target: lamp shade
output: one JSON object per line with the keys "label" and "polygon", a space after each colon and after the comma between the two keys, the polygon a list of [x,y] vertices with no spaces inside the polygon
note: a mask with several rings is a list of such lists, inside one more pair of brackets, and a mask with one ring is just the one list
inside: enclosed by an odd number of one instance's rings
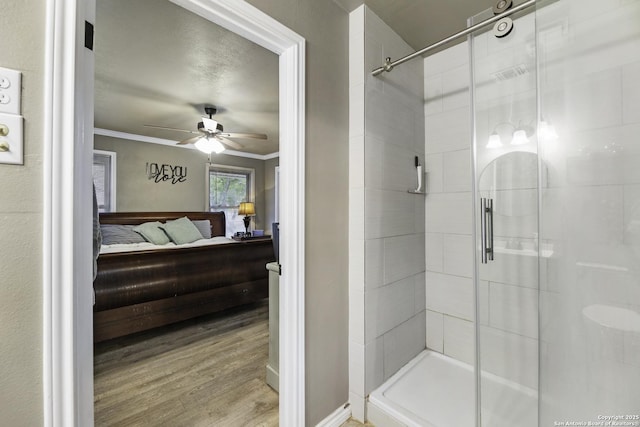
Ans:
{"label": "lamp shade", "polygon": [[238,211],[238,215],[244,215],[246,216],[255,215],[255,210],[254,203],[252,202],[241,202]]}

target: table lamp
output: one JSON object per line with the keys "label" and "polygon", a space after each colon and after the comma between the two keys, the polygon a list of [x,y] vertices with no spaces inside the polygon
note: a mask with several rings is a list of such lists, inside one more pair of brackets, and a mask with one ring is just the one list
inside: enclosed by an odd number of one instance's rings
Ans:
{"label": "table lamp", "polygon": [[255,207],[253,202],[241,202],[238,211],[238,215],[244,215],[243,221],[245,226],[247,236],[249,235],[249,231],[248,231],[250,223],[251,218],[249,217],[255,215]]}

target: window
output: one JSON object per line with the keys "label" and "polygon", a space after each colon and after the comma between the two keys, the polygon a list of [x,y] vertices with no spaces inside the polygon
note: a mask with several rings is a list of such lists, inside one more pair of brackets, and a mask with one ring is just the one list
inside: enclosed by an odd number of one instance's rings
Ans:
{"label": "window", "polygon": [[253,201],[255,172],[253,169],[229,166],[217,165],[210,165],[208,175],[208,191],[209,207],[211,211],[224,211],[226,219],[226,234],[230,236],[236,233],[245,231],[243,220],[237,213],[240,202],[247,201]]}
{"label": "window", "polygon": [[116,210],[116,153],[110,151],[94,150],[93,159],[93,180],[95,188],[99,212],[112,212]]}

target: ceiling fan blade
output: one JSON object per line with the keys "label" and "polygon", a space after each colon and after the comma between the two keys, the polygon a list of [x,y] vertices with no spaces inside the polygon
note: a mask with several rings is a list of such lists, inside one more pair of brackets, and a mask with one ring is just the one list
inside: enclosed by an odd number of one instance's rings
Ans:
{"label": "ceiling fan blade", "polygon": [[158,129],[175,131],[189,133],[194,134],[198,134],[201,132],[182,129],[167,127],[162,126],[152,125],[145,124],[144,127],[154,128]]}
{"label": "ceiling fan blade", "polygon": [[224,137],[237,138],[242,138],[261,139],[267,139],[267,135],[265,134],[253,133],[239,133],[235,132],[237,133],[221,133],[220,135]]}
{"label": "ceiling fan blade", "polygon": [[179,142],[175,145],[185,145],[192,144],[199,140],[201,137],[202,139],[202,135],[198,136],[196,136]]}
{"label": "ceiling fan blade", "polygon": [[216,138],[226,145],[237,150],[242,150],[245,146],[237,142],[230,140],[219,135],[217,135]]}

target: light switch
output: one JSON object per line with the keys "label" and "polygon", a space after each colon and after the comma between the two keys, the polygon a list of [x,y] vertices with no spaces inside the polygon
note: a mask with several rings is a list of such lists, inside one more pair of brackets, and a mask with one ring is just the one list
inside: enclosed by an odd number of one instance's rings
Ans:
{"label": "light switch", "polygon": [[0,163],[9,164],[23,164],[23,117],[19,115],[0,113]]}
{"label": "light switch", "polygon": [[6,113],[18,115],[21,114],[21,72],[14,70],[0,67],[0,113]]}

